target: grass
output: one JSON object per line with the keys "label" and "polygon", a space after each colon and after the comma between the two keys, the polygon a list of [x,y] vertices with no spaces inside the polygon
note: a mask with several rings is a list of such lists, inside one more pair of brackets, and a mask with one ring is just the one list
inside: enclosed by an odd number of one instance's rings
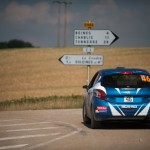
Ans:
{"label": "grass", "polygon": [[[69,66],[61,64],[58,59],[65,54],[87,54],[83,52],[82,47],[74,47],[72,48],[36,48],[22,49],[4,50],[0,51],[0,103],[0,108],[6,101],[8,102],[14,100],[19,102],[26,98],[28,102],[23,106],[30,104],[29,103],[33,99],[38,99],[51,97],[55,97],[56,94],[57,103],[59,101],[58,99],[62,96],[64,100],[73,95],[83,95],[84,90],[82,88],[83,85],[87,84],[87,70],[86,66]],[[90,77],[92,77],[95,73],[98,70],[106,68],[112,68],[120,66],[132,68],[132,67],[145,69],[150,72],[150,48],[125,48],[99,47],[95,47],[95,51],[91,54],[99,54],[104,56],[104,62],[103,66],[92,66],[90,70]],[[46,110],[48,104],[50,106],[50,100],[46,102],[36,102],[39,106],[34,105],[33,109],[40,109],[40,104],[41,105],[41,109],[45,108]],[[19,109],[21,104],[17,103],[14,109]],[[60,102],[59,102],[63,109],[67,104]],[[26,109],[25,107],[21,109]]]}
{"label": "grass", "polygon": [[74,95],[70,96],[53,96],[37,98],[32,98],[26,97],[19,99],[0,102],[0,111],[6,111],[23,110],[31,110],[48,109],[60,109],[77,108],[81,108],[82,106],[83,101],[82,100],[82,96],[77,95]]}

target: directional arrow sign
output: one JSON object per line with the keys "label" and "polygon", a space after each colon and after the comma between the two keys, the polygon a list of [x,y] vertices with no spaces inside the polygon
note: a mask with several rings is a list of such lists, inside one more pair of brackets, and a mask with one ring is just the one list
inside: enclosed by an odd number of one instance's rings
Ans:
{"label": "directional arrow sign", "polygon": [[118,39],[118,36],[114,34],[114,33],[109,30],[75,30],[74,33],[74,45],[101,45],[103,46],[110,45]]}
{"label": "directional arrow sign", "polygon": [[65,65],[103,65],[103,56],[101,55],[63,55],[60,59],[59,57],[59,61]]}

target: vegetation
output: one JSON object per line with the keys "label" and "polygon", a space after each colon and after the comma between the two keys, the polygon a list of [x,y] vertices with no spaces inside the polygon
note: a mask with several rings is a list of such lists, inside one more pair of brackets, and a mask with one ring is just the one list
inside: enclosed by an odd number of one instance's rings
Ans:
{"label": "vegetation", "polygon": [[21,40],[16,39],[12,39],[14,40],[11,40],[7,42],[0,42],[0,49],[13,48],[30,48],[35,47],[29,42],[25,42]]}
{"label": "vegetation", "polygon": [[25,97],[21,99],[19,99],[7,101],[0,102],[0,111],[5,111],[22,110],[33,110],[50,109],[60,109],[77,108],[81,108],[82,106],[82,96],[77,95],[74,95],[70,96],[53,96],[37,98],[29,98]]}
{"label": "vegetation", "polygon": [[[82,96],[79,96],[79,101],[76,99],[72,99],[73,95],[83,95],[84,91],[85,90],[81,87],[87,83],[87,66],[74,66],[64,65],[60,63],[58,59],[65,54],[84,54],[81,47],[75,48],[31,48],[15,49],[11,50],[7,49],[0,51],[0,104],[1,110],[5,110],[5,108],[9,110],[39,109],[62,108],[67,108],[78,107],[75,105],[81,106],[82,100]],[[102,48],[96,47],[93,55],[104,55],[104,64],[101,66],[92,66],[90,69],[90,78],[94,75],[96,71],[101,69],[108,68],[121,67],[119,66],[132,68],[132,67],[145,69],[150,72],[150,65],[149,61],[150,55],[150,48],[124,48],[100,47]]]}

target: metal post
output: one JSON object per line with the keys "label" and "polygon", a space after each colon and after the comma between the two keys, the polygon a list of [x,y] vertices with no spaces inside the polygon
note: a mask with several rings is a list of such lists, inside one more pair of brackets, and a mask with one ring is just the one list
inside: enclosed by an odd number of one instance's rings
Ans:
{"label": "metal post", "polygon": [[[90,79],[90,65],[88,65],[87,68],[87,85],[89,85]],[[90,51],[89,53],[88,51],[87,55],[91,55]],[[88,27],[89,30],[91,30],[91,27]],[[92,47],[90,45],[87,47]],[[89,23],[91,22],[90,20]]]}
{"label": "metal post", "polygon": [[[90,65],[87,65],[87,85],[89,85],[90,79]],[[92,54],[88,52],[87,55],[91,55]]]}
{"label": "metal post", "polygon": [[89,85],[90,79],[90,66],[88,64],[87,69],[87,85]]}
{"label": "metal post", "polygon": [[60,47],[60,19],[61,7],[61,3],[63,2],[57,1],[53,1],[53,3],[57,3],[58,7],[58,18],[57,25],[58,23],[57,36],[57,47]]}
{"label": "metal post", "polygon": [[64,47],[66,47],[67,41],[67,5],[72,4],[72,2],[62,2],[65,6],[64,12],[65,10],[64,15]]}

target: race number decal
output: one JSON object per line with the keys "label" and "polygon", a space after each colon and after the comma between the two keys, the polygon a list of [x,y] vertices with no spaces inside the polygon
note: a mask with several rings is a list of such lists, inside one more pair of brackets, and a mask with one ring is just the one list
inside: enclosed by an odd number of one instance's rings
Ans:
{"label": "race number decal", "polygon": [[143,82],[150,82],[150,77],[145,75],[141,75],[141,78]]}

